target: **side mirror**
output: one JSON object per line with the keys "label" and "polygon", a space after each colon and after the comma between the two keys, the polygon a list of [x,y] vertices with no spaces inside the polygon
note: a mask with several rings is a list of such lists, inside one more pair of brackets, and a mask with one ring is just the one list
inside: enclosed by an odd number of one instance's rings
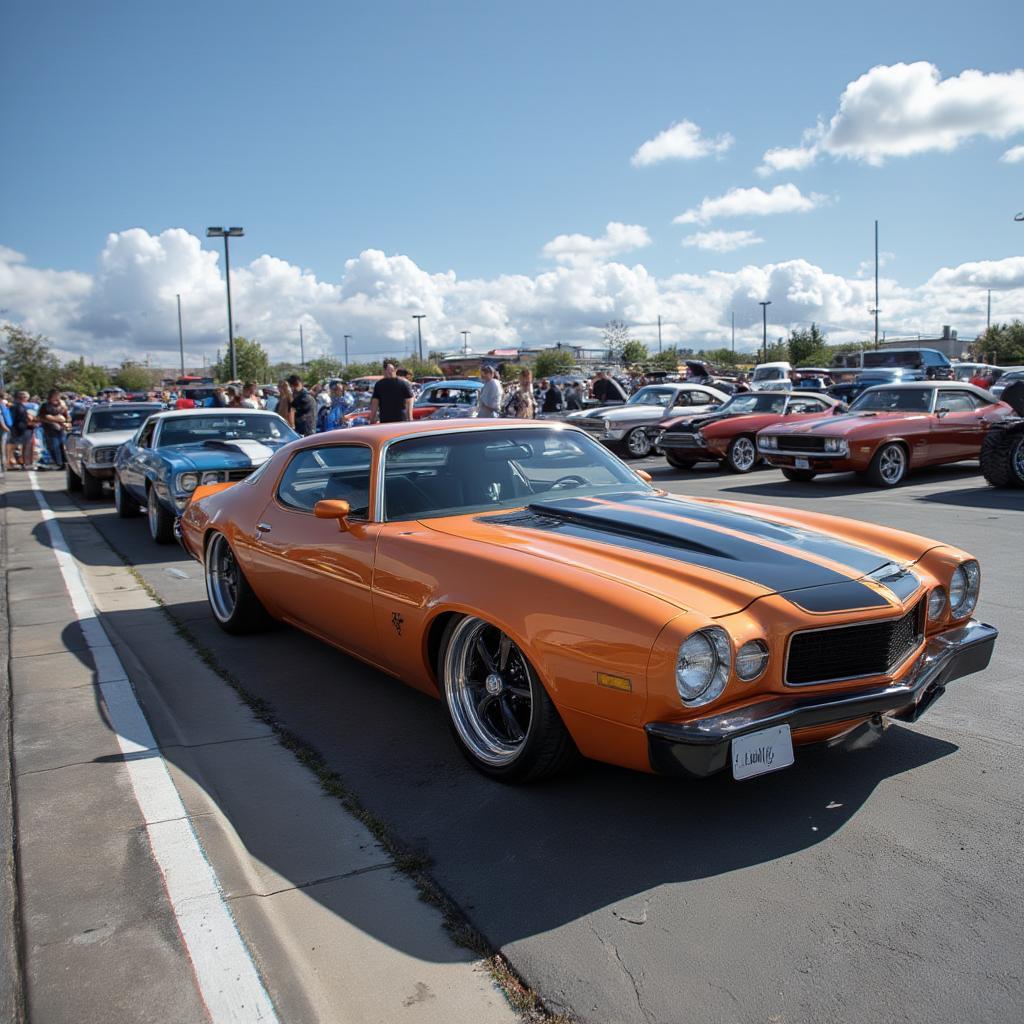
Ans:
{"label": "side mirror", "polygon": [[947,408],[943,407],[936,410],[936,414],[938,418],[942,418],[951,411]]}
{"label": "side mirror", "polygon": [[653,481],[652,476],[648,472],[641,469],[637,469],[633,472],[642,480],[649,483]]}
{"label": "side mirror", "polygon": [[316,502],[313,511],[315,517],[321,519],[334,519],[338,521],[340,531],[345,532],[349,530],[348,516],[350,512],[350,506],[347,501],[336,499],[327,499]]}
{"label": "side mirror", "polygon": [[839,415],[843,414],[847,412],[849,407],[844,403],[840,402],[840,403],[833,407],[832,415]]}

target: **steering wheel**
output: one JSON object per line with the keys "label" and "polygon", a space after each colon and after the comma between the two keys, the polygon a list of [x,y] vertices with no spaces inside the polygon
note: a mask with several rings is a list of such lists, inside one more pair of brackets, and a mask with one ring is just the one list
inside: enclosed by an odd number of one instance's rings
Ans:
{"label": "steering wheel", "polygon": [[589,482],[579,474],[569,474],[559,478],[550,485],[549,490],[559,489],[570,484],[575,487],[583,486],[587,486]]}

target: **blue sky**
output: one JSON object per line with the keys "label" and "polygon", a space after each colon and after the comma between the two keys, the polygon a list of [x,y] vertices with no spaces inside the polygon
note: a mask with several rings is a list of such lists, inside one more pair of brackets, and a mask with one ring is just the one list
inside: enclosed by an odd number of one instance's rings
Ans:
{"label": "blue sky", "polygon": [[[834,114],[846,86],[878,65],[931,61],[944,79],[972,68],[992,75],[1020,68],[1024,20],[1019,4],[863,3],[838,11],[818,3],[704,5],[676,3],[292,3],[7,3],[0,48],[0,99],[6,147],[0,203],[0,241],[27,268],[99,275],[108,233],[140,228],[152,236],[179,227],[201,238],[206,224],[244,224],[248,236],[233,247],[233,264],[244,267],[264,253],[342,286],[346,262],[369,249],[407,258],[429,276],[452,271],[462,282],[552,271],[543,246],[562,233],[600,237],[610,221],[645,227],[651,242],[613,258],[662,279],[804,260],[830,275],[855,279],[872,255],[873,219],[879,218],[888,275],[906,289],[920,288],[942,267],[1012,259],[1024,251],[1024,227],[1011,219],[1024,205],[1024,164],[999,161],[1024,135],[967,137],[951,151],[887,157],[881,166],[824,153],[812,166],[762,177],[754,173],[767,149],[799,146],[803,131]],[[731,189],[785,185],[825,198],[810,212],[726,218],[696,227],[671,223],[675,216]],[[734,143],[718,155],[636,167],[629,160],[640,145],[685,118],[710,139],[728,132]],[[762,242],[724,253],[681,244],[694,230],[752,231]],[[50,326],[69,349],[88,344],[90,316],[80,314]],[[1024,315],[1017,276],[1003,274],[997,287],[1007,314]],[[14,290],[0,304],[24,320],[30,296]],[[928,310],[901,313],[906,330]],[[337,331],[318,316],[327,345]],[[260,324],[263,314],[253,308],[241,318]],[[571,334],[569,320],[549,329]],[[595,310],[579,318],[593,329]],[[471,322],[487,328],[486,310]]]}

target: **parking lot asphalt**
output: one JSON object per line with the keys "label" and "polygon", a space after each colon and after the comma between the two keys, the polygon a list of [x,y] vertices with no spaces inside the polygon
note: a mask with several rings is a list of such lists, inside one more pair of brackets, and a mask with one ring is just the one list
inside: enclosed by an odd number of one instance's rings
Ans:
{"label": "parking lot asphalt", "polygon": [[[108,502],[78,504],[105,540],[132,565],[217,663],[273,708],[278,721],[314,748],[406,846],[431,858],[433,877],[549,1004],[594,1024],[801,1021],[1018,1022],[1024,1014],[1024,791],[1021,580],[1024,567],[1024,492],[988,489],[972,463],[923,472],[892,493],[869,489],[851,475],[792,484],[770,469],[740,477],[702,468],[682,475],[654,458],[635,463],[669,491],[815,509],[916,532],[961,546],[981,559],[984,586],[977,616],[998,626],[1002,633],[988,671],[959,681],[916,726],[893,725],[876,747],[855,751],[799,751],[794,768],[741,784],[723,776],[690,784],[589,764],[549,784],[515,789],[491,783],[467,767],[450,740],[438,703],[287,627],[247,639],[226,636],[207,611],[200,569],[175,548],[157,547],[147,536],[145,520],[119,521]],[[134,623],[134,654],[143,664],[159,662],[164,653],[148,644],[145,624]],[[42,480],[54,509],[72,507],[55,473]]]}

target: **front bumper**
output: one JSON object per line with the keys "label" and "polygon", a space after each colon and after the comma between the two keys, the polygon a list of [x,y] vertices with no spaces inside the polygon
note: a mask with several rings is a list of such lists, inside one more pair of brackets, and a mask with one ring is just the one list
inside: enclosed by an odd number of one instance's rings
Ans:
{"label": "front bumper", "polygon": [[705,777],[728,767],[731,741],[740,736],[774,726],[789,725],[792,730],[835,724],[880,715],[910,722],[916,721],[943,693],[949,682],[987,668],[999,632],[992,626],[974,620],[931,637],[901,682],[869,689],[808,696],[780,696],[717,715],[683,723],[656,722],[645,725],[651,769],[662,774]]}
{"label": "front bumper", "polygon": [[93,464],[86,462],[85,467],[92,476],[98,479],[112,480],[114,475],[114,468],[112,463]]}

